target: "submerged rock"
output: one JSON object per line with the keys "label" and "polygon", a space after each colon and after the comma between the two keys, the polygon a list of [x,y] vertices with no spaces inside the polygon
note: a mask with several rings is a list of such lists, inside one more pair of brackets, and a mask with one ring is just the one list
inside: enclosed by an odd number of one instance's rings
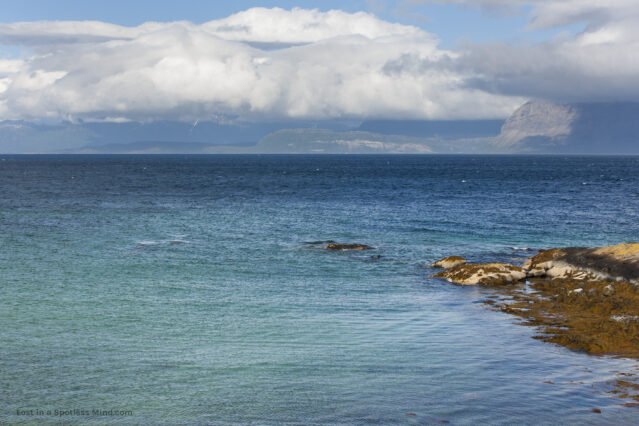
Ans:
{"label": "submerged rock", "polygon": [[370,250],[375,248],[364,244],[352,243],[354,244],[332,243],[328,243],[324,248],[328,250],[338,251],[345,250]]}
{"label": "submerged rock", "polygon": [[466,260],[462,257],[458,256],[450,256],[439,260],[429,265],[434,268],[440,268],[449,269],[461,265],[466,264]]}
{"label": "submerged rock", "polygon": [[523,266],[529,277],[544,277],[554,279],[572,279],[588,281],[624,281],[639,284],[639,243],[627,243],[608,247],[586,248],[577,247],[557,248],[542,251],[528,260]]}
{"label": "submerged rock", "polygon": [[433,277],[442,278],[454,283],[462,285],[475,285],[479,284],[486,285],[498,285],[514,283],[526,278],[526,273],[522,268],[506,263],[487,263],[485,264],[467,264],[459,265],[453,268],[445,270],[430,276]]}

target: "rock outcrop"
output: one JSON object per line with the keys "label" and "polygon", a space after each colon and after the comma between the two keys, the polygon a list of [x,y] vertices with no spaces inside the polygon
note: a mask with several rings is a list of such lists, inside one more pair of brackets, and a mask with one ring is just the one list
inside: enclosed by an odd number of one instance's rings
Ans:
{"label": "rock outcrop", "polygon": [[572,279],[590,281],[624,281],[639,285],[639,243],[628,243],[608,247],[590,248],[571,247],[565,248],[556,248],[542,251],[528,260],[522,267],[527,270],[527,277],[558,279]]}
{"label": "rock outcrop", "polygon": [[522,268],[506,263],[486,263],[484,264],[463,264],[440,272],[430,276],[433,277],[442,278],[454,283],[462,285],[475,285],[479,284],[486,285],[498,285],[514,283],[526,278],[526,273]]}
{"label": "rock outcrop", "polygon": [[534,101],[522,105],[508,118],[502,127],[500,135],[495,138],[494,143],[498,151],[502,150],[508,152],[596,154],[639,154],[639,103],[627,102],[605,103],[606,102],[592,103],[557,104],[548,102]]}
{"label": "rock outcrop", "polygon": [[[526,286],[509,287],[500,300],[489,299],[484,302],[492,308],[526,319],[522,324],[539,327],[541,335],[534,337],[596,355],[615,355],[639,358],[639,264],[639,243],[627,243],[613,246],[592,248],[572,247],[543,250],[526,261],[523,268],[504,263],[464,264],[430,275],[461,285],[498,285],[526,281]],[[639,393],[635,396],[639,402]]]}
{"label": "rock outcrop", "polygon": [[352,243],[353,244],[336,243],[328,243],[324,248],[328,250],[336,251],[351,250],[370,250],[375,248],[364,244]]}
{"label": "rock outcrop", "polygon": [[434,268],[438,268],[449,269],[461,265],[466,264],[466,259],[460,256],[450,256],[439,260],[429,265]]}
{"label": "rock outcrop", "polygon": [[557,248],[542,250],[524,263],[523,268],[504,263],[466,264],[466,260],[459,256],[452,256],[439,260],[429,266],[447,269],[431,276],[445,279],[461,285],[487,284],[500,284],[519,281],[525,278],[563,279],[585,281],[603,281],[626,282],[639,286],[639,243],[626,243],[613,246],[590,248],[577,247]]}
{"label": "rock outcrop", "polygon": [[521,324],[538,327],[540,333],[536,338],[562,345],[572,349],[585,351],[590,354],[605,355],[616,355],[639,358],[639,288],[627,282],[587,281],[560,278],[555,280],[545,279],[535,279],[525,288],[515,288],[507,293],[498,301],[493,301],[491,307],[525,319]]}
{"label": "rock outcrop", "polygon": [[565,137],[571,134],[573,124],[578,116],[578,110],[575,106],[567,104],[556,104],[548,102],[541,102],[527,102],[516,110],[506,121],[502,127],[500,137],[509,141],[515,142],[530,137],[545,137],[551,139]]}

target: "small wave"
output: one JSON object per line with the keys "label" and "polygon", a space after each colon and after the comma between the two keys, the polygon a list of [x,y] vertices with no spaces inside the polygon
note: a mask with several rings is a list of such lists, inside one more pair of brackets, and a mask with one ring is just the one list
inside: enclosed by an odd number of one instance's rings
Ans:
{"label": "small wave", "polygon": [[162,243],[158,241],[139,241],[138,240],[137,245],[142,246],[154,246],[161,245]]}
{"label": "small wave", "polygon": [[174,240],[168,240],[168,243],[171,244],[190,244],[190,242],[186,240],[176,239],[172,239]]}
{"label": "small wave", "polygon": [[171,245],[176,245],[191,244],[191,242],[186,240],[175,238],[176,239],[158,240],[160,241],[154,240],[147,240],[139,241],[135,244],[139,247],[153,247]]}
{"label": "small wave", "polygon": [[516,251],[525,251],[527,252],[534,251],[534,249],[526,247],[524,247],[510,246],[509,248]]}

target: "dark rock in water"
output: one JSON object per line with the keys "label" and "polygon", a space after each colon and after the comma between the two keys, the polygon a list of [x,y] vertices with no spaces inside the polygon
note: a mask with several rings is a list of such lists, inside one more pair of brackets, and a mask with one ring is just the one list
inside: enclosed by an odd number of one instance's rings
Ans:
{"label": "dark rock in water", "polygon": [[353,244],[334,243],[330,243],[325,246],[325,249],[330,250],[336,251],[347,250],[370,250],[375,248],[364,244],[353,243]]}
{"label": "dark rock in water", "polygon": [[376,254],[378,255],[371,255],[370,258],[376,260],[382,258],[382,255]]}
{"label": "dark rock in water", "polygon": [[335,243],[335,241],[331,240],[319,240],[317,241],[305,241],[304,244],[312,245],[316,245],[325,244]]}
{"label": "dark rock in water", "polygon": [[591,411],[594,413],[599,413],[600,415],[601,411],[601,410],[597,408],[591,408]]}

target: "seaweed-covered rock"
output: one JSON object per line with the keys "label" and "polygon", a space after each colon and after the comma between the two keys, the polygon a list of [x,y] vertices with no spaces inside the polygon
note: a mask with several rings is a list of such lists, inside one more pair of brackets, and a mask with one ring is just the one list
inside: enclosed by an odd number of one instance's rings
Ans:
{"label": "seaweed-covered rock", "polygon": [[510,287],[505,293],[502,302],[492,300],[484,302],[504,312],[526,319],[522,324],[540,327],[541,335],[536,337],[574,349],[583,350],[591,354],[628,356],[639,359],[639,265],[639,242],[606,247],[592,248],[569,247],[544,250],[527,260],[523,268],[503,263],[471,264],[459,265],[432,275],[462,285],[498,285],[517,282],[527,277],[531,278],[528,286]]}
{"label": "seaweed-covered rock", "polygon": [[[497,300],[490,307],[526,319],[521,324],[539,327],[540,333],[535,337],[546,341],[556,343],[572,349],[583,350],[588,353],[602,355],[616,355],[639,358],[639,287],[626,282],[588,281],[569,279],[543,280],[532,280],[529,287],[515,288],[503,294],[503,298]],[[605,288],[615,287],[614,294],[605,295]]]}
{"label": "seaweed-covered rock", "polygon": [[349,250],[370,250],[375,248],[364,244],[359,244],[355,243],[351,244],[335,243],[330,243],[325,246],[325,249],[334,251]]}
{"label": "seaweed-covered rock", "polygon": [[432,267],[437,268],[449,269],[466,263],[466,259],[462,257],[458,256],[450,256],[439,260],[429,265]]}
{"label": "seaweed-covered rock", "polygon": [[445,270],[430,276],[445,279],[456,284],[465,285],[475,285],[479,284],[486,285],[498,285],[514,283],[526,278],[526,273],[522,268],[506,263],[487,263],[483,264],[468,264],[460,265],[450,269]]}
{"label": "seaweed-covered rock", "polygon": [[633,283],[639,283],[639,243],[628,243],[608,247],[588,248],[577,247],[557,248],[542,251],[528,260],[523,266],[528,272],[528,277],[538,277],[601,281],[625,281]]}

